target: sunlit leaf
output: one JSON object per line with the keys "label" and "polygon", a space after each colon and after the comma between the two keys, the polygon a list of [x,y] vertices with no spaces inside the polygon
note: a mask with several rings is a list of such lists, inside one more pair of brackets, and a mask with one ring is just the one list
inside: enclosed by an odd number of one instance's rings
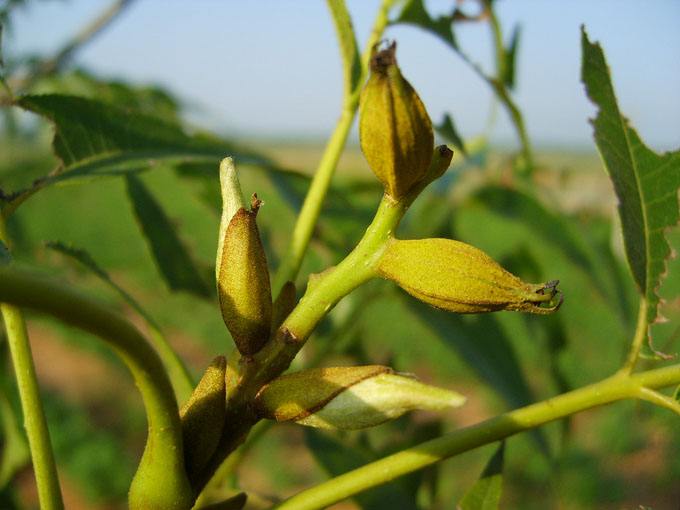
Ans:
{"label": "sunlit leaf", "polygon": [[598,108],[598,114],[592,121],[594,128],[594,137],[619,201],[618,209],[621,220],[626,254],[634,279],[642,296],[648,301],[647,321],[651,324],[657,320],[659,299],[657,291],[666,268],[666,261],[671,252],[664,231],[676,225],[680,219],[678,203],[678,189],[680,185],[680,151],[659,155],[647,147],[619,110],[604,54],[599,44],[590,42],[584,28],[582,34],[582,77],[588,96]]}
{"label": "sunlit leaf", "polygon": [[53,146],[54,153],[63,163],[62,171],[47,178],[41,185],[77,178],[85,178],[103,175],[116,175],[155,166],[162,162],[176,163],[194,161],[213,163],[217,167],[220,159],[226,155],[238,157],[242,161],[258,162],[263,159],[252,153],[240,150],[232,144],[209,136],[189,135],[178,125],[156,117],[120,108],[99,101],[73,96],[53,94],[45,95],[23,96],[16,104],[51,121],[55,127]]}
{"label": "sunlit leaf", "polygon": [[466,493],[458,506],[458,510],[497,510],[499,507],[502,488],[502,476],[505,444],[506,443],[502,442],[488,463],[480,477],[470,489]]}
{"label": "sunlit leaf", "polygon": [[407,0],[394,23],[400,23],[414,25],[435,35],[454,49],[458,50],[458,44],[452,29],[453,14],[449,15],[443,15],[436,18],[432,18],[426,9],[422,0]]}
{"label": "sunlit leaf", "polygon": [[59,94],[83,97],[106,103],[131,111],[154,116],[172,122],[177,122],[179,118],[179,101],[167,91],[159,86],[137,85],[118,80],[103,79],[84,69],[76,69],[69,72],[50,75],[39,80],[37,84],[32,88],[35,94]]}
{"label": "sunlit leaf", "polygon": [[173,224],[155,198],[139,178],[131,174],[126,177],[127,189],[137,221],[147,241],[157,266],[160,272],[171,290],[184,290],[203,297],[208,297],[213,294],[212,290],[205,280],[189,252],[179,237]]}

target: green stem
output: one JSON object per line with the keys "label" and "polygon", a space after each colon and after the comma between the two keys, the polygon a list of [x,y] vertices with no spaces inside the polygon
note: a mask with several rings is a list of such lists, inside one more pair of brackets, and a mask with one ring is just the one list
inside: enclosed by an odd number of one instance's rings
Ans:
{"label": "green stem", "polygon": [[640,387],[659,388],[680,383],[680,364],[626,376],[618,374],[602,381],[492,418],[478,424],[458,430],[450,434],[421,444],[366,465],[299,493],[274,508],[278,510],[311,510],[323,508],[363,491],[390,481],[405,474],[418,470],[447,458],[478,447],[498,441],[523,431],[534,428],[581,411],[627,398],[637,398]]}
{"label": "green stem", "polygon": [[507,64],[505,56],[505,48],[500,23],[491,3],[487,1],[487,6],[495,53],[496,67],[496,74],[495,79],[485,75],[484,79],[490,84],[505,107],[509,115],[517,133],[521,147],[521,152],[524,163],[524,167],[530,173],[534,167],[533,152],[522,114],[516,104],[511,97],[506,84],[507,68]]}
{"label": "green stem", "polygon": [[651,389],[642,386],[638,391],[638,399],[645,400],[658,406],[663,407],[672,411],[680,416],[680,401]]}
{"label": "green stem", "polygon": [[[354,90],[345,89],[341,116],[326,146],[295,224],[289,246],[281,261],[273,280],[272,289],[275,297],[286,282],[295,280],[308,246],[315,226],[318,220],[323,203],[358,109],[360,90],[367,76],[368,63],[372,49],[380,39],[388,22],[388,13],[395,0],[383,0],[365,49],[362,55],[361,74]],[[352,68],[349,64],[345,68]]]}
{"label": "green stem", "polygon": [[39,389],[29,341],[24,320],[21,311],[14,306],[4,303],[0,307],[4,321],[16,377],[24,420],[24,425],[28,439],[33,464],[41,509],[60,510],[64,508],[55,461],[46,420],[40,397]]}
{"label": "green stem", "polygon": [[[24,418],[24,426],[28,440],[41,508],[58,510],[64,508],[57,470],[42,402],[26,326],[21,310],[9,304],[2,302],[0,306],[12,359]],[[8,245],[8,240],[5,223],[0,217],[0,240]]]}
{"label": "green stem", "polygon": [[408,202],[396,202],[385,194],[380,204],[373,221],[366,231],[365,235],[350,254],[337,266],[320,275],[308,285],[308,289],[300,303],[283,323],[282,328],[286,330],[299,342],[303,342],[315,328],[319,322],[338,301],[360,285],[375,276],[377,263],[388,241],[393,235],[395,229],[408,207]]}
{"label": "green stem", "polygon": [[506,87],[501,83],[496,80],[491,80],[491,87],[495,90],[497,95],[507,110],[519,138],[521,147],[521,153],[524,160],[525,167],[530,173],[534,166],[533,151],[524,121],[523,115],[511,97]]}
{"label": "green stem", "polygon": [[130,491],[130,507],[152,509],[158,508],[177,509],[190,508],[191,493],[184,469],[182,435],[178,410],[172,387],[160,358],[140,332],[124,318],[90,297],[68,288],[62,283],[57,283],[11,267],[0,268],[0,301],[45,312],[73,325],[105,339],[130,369],[141,394],[147,415],[149,429],[146,447]]}
{"label": "green stem", "polygon": [[638,315],[636,329],[627,358],[619,372],[623,374],[630,374],[634,369],[638,359],[640,351],[644,342],[647,338],[648,333],[647,314],[648,304],[647,306],[647,301],[643,296],[640,299]]}
{"label": "green stem", "polygon": [[505,52],[501,27],[497,16],[492,7],[491,2],[487,1],[486,4],[486,8],[489,15],[489,22],[492,34],[496,67],[496,77],[499,81],[503,81],[507,74],[507,65],[505,57]]}

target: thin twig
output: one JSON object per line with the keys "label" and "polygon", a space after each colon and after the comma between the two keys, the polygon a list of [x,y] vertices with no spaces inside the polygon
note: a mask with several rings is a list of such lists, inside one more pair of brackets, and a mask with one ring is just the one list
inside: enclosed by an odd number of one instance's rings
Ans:
{"label": "thin twig", "polygon": [[40,79],[55,73],[65,66],[73,57],[75,53],[93,40],[96,36],[100,34],[131,4],[133,0],[116,0],[82,28],[76,35],[51,57],[38,63],[26,76],[10,81],[11,88],[19,93],[27,91]]}
{"label": "thin twig", "polygon": [[680,416],[680,401],[676,400],[673,398],[646,387],[641,387],[638,391],[638,398],[642,399],[659,406],[671,410]]}

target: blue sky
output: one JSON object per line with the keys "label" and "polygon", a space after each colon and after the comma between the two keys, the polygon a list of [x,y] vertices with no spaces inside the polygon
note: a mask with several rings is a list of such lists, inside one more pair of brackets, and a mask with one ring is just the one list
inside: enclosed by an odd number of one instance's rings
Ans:
{"label": "blue sky", "polygon": [[[78,54],[76,62],[104,76],[161,84],[185,99],[192,119],[220,132],[234,135],[294,138],[324,138],[331,130],[339,113],[342,77],[334,30],[324,0],[187,0],[137,0],[107,31]],[[663,151],[680,145],[680,0],[497,0],[499,16],[507,34],[516,22],[521,22],[523,31],[518,63],[518,87],[516,98],[525,113],[530,134],[537,144],[593,147],[587,118],[594,112],[579,80],[580,52],[580,25],[584,22],[591,37],[602,43],[611,68],[620,106],[650,146]],[[451,112],[462,134],[472,136],[483,130],[488,118],[490,94],[487,87],[451,52],[435,38],[413,27],[391,27],[385,35],[398,41],[401,70],[419,92],[435,122],[446,112]],[[13,32],[5,36],[6,53],[52,52],[75,30],[109,3],[98,0],[38,1],[17,13]],[[486,26],[472,24],[458,28],[459,43],[482,65],[491,64],[490,34]],[[361,44],[366,40],[379,0],[346,0]],[[495,141],[514,144],[514,135],[503,111],[493,132]],[[427,1],[431,12],[444,12],[454,0]]]}

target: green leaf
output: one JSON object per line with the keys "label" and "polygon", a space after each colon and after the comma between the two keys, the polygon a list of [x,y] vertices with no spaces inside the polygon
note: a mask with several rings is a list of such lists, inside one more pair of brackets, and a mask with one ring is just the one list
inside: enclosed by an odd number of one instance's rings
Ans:
{"label": "green leaf", "polygon": [[405,296],[408,305],[424,323],[434,330],[445,343],[456,350],[473,370],[507,401],[510,407],[519,407],[529,404],[534,400],[516,357],[514,349],[493,315],[477,315],[463,316],[442,311]]}
{"label": "green leaf", "polygon": [[504,457],[505,443],[503,441],[489,461],[480,478],[466,493],[458,506],[458,510],[495,510],[499,508],[502,488],[502,474]]}
{"label": "green leaf", "polygon": [[194,388],[194,384],[187,368],[162,333],[159,326],[152,316],[148,313],[134,297],[112,280],[108,272],[98,265],[89,252],[57,241],[45,243],[47,247],[75,260],[92,272],[113,289],[129,306],[139,314],[149,327],[149,336],[167,369],[177,395],[180,404],[188,399]]}
{"label": "green leaf", "polygon": [[659,155],[647,147],[619,110],[604,54],[599,44],[590,42],[586,32],[582,28],[582,79],[589,97],[598,108],[598,115],[591,121],[594,127],[594,137],[619,201],[618,209],[621,220],[626,254],[634,279],[642,296],[646,299],[648,306],[647,320],[650,325],[657,320],[659,299],[657,291],[666,268],[666,262],[671,252],[664,231],[676,225],[680,219],[678,203],[678,189],[680,185],[680,151]]}
{"label": "green leaf", "polygon": [[394,23],[410,24],[429,32],[438,37],[455,50],[458,51],[459,47],[452,29],[452,25],[454,14],[440,16],[436,18],[432,18],[426,9],[422,0],[407,0]]}
{"label": "green leaf", "polygon": [[[476,192],[472,199],[497,217],[501,223],[507,225],[511,223],[519,229],[526,230],[527,237],[514,237],[513,242],[522,243],[529,238],[537,251],[547,247],[558,250],[564,257],[592,280],[595,291],[607,300],[618,305],[620,314],[624,316],[629,312],[612,278],[606,278],[607,270],[606,263],[598,252],[585,240],[583,235],[569,218],[550,209],[535,197],[526,192],[495,185],[490,185],[482,188]],[[509,241],[501,236],[496,238],[499,243],[505,243]],[[558,278],[559,275],[545,275],[549,278]]]}
{"label": "green leaf", "polygon": [[344,0],[327,0],[328,5],[332,15],[340,47],[343,65],[343,70],[345,86],[345,95],[349,95],[361,85],[359,82],[361,77],[361,62],[351,19]]}
{"label": "green leaf", "polygon": [[5,487],[9,483],[16,473],[30,463],[30,454],[26,438],[20,425],[20,421],[6,395],[4,387],[0,393],[0,439],[2,439],[2,448],[0,454],[0,488]]}
{"label": "green leaf", "polygon": [[53,146],[54,153],[63,163],[62,171],[45,179],[40,186],[77,178],[86,178],[103,175],[117,175],[152,167],[161,163],[200,162],[213,163],[217,170],[220,159],[227,155],[238,157],[240,162],[261,162],[265,160],[252,153],[241,151],[232,144],[208,136],[188,135],[178,125],[156,117],[124,109],[98,101],[74,96],[53,94],[26,96],[19,99],[16,104],[51,121],[55,127]]}
{"label": "green leaf", "polygon": [[510,89],[514,89],[515,85],[516,71],[515,73],[517,49],[519,45],[521,31],[519,25],[516,25],[513,30],[509,45],[504,50],[504,57],[505,61],[503,66],[504,72],[502,79],[503,83]]}
{"label": "green leaf", "polygon": [[438,134],[454,145],[462,153],[467,156],[467,152],[465,147],[465,143],[459,134],[451,117],[449,114],[445,114],[440,124],[434,126]]}
{"label": "green leaf", "polygon": [[163,209],[140,179],[131,174],[126,177],[127,191],[133,207],[135,216],[152,252],[153,257],[160,272],[171,290],[182,290],[190,292],[202,297],[211,297],[213,293],[212,289],[205,281],[187,249],[182,242],[177,233],[175,228]]}
{"label": "green leaf", "polygon": [[180,105],[178,100],[172,96],[169,92],[158,86],[136,85],[117,80],[102,79],[84,69],[76,69],[71,71],[48,76],[41,79],[32,89],[38,94],[59,94],[83,97],[116,106],[127,110],[150,115],[172,122],[178,122]]}
{"label": "green leaf", "polygon": [[241,492],[225,500],[218,503],[213,503],[206,506],[201,506],[196,510],[241,510],[245,505],[247,501],[247,496],[245,493]]}
{"label": "green leaf", "polygon": [[10,252],[8,248],[4,242],[0,241],[0,265],[4,265],[8,264],[12,261],[12,257]]}
{"label": "green leaf", "polygon": [[[305,441],[310,451],[319,464],[332,476],[337,476],[376,460],[376,456],[365,450],[352,446],[329,435],[309,428],[305,433]],[[364,510],[389,510],[397,508],[401,510],[418,510],[413,496],[397,481],[377,487],[357,495],[354,499]]]}
{"label": "green leaf", "polygon": [[3,48],[3,35],[4,29],[3,31],[4,26],[0,21],[0,68],[4,68]]}

